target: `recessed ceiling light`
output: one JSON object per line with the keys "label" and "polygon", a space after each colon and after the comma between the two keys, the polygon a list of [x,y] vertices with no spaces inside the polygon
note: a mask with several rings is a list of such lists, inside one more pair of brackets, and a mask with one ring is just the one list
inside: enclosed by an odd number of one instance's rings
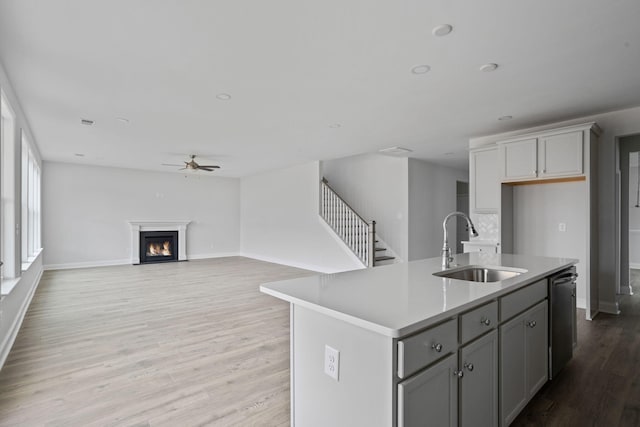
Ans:
{"label": "recessed ceiling light", "polygon": [[85,155],[81,153],[75,153],[74,155],[77,157],[84,157]]}
{"label": "recessed ceiling light", "polygon": [[395,146],[393,147],[386,148],[378,150],[380,153],[390,155],[403,155],[412,152],[412,150],[406,148]]}
{"label": "recessed ceiling light", "polygon": [[450,34],[453,28],[450,24],[445,24],[441,25],[435,26],[431,33],[436,36],[444,36]]}
{"label": "recessed ceiling light", "polygon": [[93,120],[85,119],[81,119],[81,124],[89,126],[91,126],[95,123],[94,122]]}
{"label": "recessed ceiling light", "polygon": [[217,99],[226,101],[231,99],[231,95],[226,93],[220,93],[216,95],[216,97]]}
{"label": "recessed ceiling light", "polygon": [[497,119],[500,121],[505,121],[510,120],[514,117],[510,115],[504,115],[506,116],[502,116]]}
{"label": "recessed ceiling light", "polygon": [[444,154],[445,156],[449,156],[455,154],[452,152],[445,152]]}
{"label": "recessed ceiling light", "polygon": [[336,129],[341,127],[341,124],[339,123],[336,123],[329,125],[329,129],[330,128]]}
{"label": "recessed ceiling light", "polygon": [[429,72],[431,68],[430,67],[429,65],[417,65],[412,68],[411,71],[414,74],[424,74]]}
{"label": "recessed ceiling light", "polygon": [[130,120],[126,118],[122,117],[118,117],[115,119],[124,124],[129,124],[130,122]]}
{"label": "recessed ceiling light", "polygon": [[484,64],[480,67],[480,71],[485,72],[490,72],[494,71],[498,68],[498,64],[492,63],[486,63],[488,64]]}

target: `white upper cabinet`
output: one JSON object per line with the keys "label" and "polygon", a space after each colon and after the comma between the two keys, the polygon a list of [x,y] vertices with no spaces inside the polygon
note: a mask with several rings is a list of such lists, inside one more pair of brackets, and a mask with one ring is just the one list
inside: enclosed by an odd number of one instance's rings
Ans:
{"label": "white upper cabinet", "polygon": [[502,181],[523,181],[561,177],[578,176],[583,175],[583,131],[578,131],[564,133],[538,136],[540,137],[500,143],[500,153],[502,176]]}
{"label": "white upper cabinet", "polygon": [[470,153],[470,208],[473,213],[490,213],[497,212],[500,207],[500,173],[498,149],[496,148],[475,150]]}
{"label": "white upper cabinet", "polygon": [[536,179],[538,175],[537,155],[538,151],[537,146],[538,140],[534,138],[504,144],[500,146],[500,152],[502,176],[502,180],[513,180]]}
{"label": "white upper cabinet", "polygon": [[538,157],[540,165],[540,171],[539,176],[543,178],[580,175],[583,173],[583,135],[582,131],[578,131],[540,138],[538,146]]}

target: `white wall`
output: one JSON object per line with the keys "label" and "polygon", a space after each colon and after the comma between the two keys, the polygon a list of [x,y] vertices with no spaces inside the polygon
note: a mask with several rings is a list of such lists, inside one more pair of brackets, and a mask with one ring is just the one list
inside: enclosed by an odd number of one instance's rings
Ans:
{"label": "white wall", "polygon": [[[587,257],[588,247],[584,230],[587,230],[586,181],[559,183],[513,186],[513,199],[514,253],[528,255],[556,257],[575,258],[580,260],[576,267],[578,272],[577,289],[577,297],[578,307],[586,308],[586,286],[584,279],[587,275],[587,266],[584,261]],[[564,232],[559,231],[559,223],[563,223],[567,226]]]}
{"label": "white wall", "polygon": [[318,161],[302,165],[242,178],[241,183],[241,250],[243,255],[268,261],[285,264],[322,272],[333,272],[351,270],[364,267],[319,217],[319,191],[320,175]]}
{"label": "white wall", "polygon": [[[442,222],[447,214],[457,210],[457,190],[456,181],[468,181],[468,172],[454,169],[415,159],[409,159],[408,177],[409,226],[408,230],[409,252],[409,260],[413,260],[440,256],[443,242],[443,235]],[[455,253],[457,240],[456,225],[456,219],[452,218],[448,225],[449,245]]]}
{"label": "white wall", "polygon": [[328,181],[330,186],[359,214],[366,219],[376,221],[376,234],[405,262],[409,257],[408,230],[408,159],[374,154],[366,154],[332,160],[322,161],[321,166],[321,172]]}
{"label": "white wall", "polygon": [[46,250],[44,260],[45,268],[58,268],[129,263],[131,257],[130,228],[127,220],[191,220],[187,230],[187,256],[191,258],[211,257],[238,254],[240,243],[240,183],[238,179],[171,173],[152,172],[104,167],[76,165],[45,161],[43,169],[43,246]]}

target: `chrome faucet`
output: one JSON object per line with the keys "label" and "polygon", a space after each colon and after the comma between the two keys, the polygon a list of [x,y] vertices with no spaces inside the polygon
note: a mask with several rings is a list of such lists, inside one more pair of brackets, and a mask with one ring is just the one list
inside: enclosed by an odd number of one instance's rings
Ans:
{"label": "chrome faucet", "polygon": [[456,211],[451,213],[446,216],[443,222],[444,237],[443,241],[442,254],[442,268],[447,270],[450,266],[450,262],[454,259],[451,256],[451,250],[448,244],[448,240],[447,223],[450,218],[454,216],[460,216],[464,218],[467,222],[468,227],[473,237],[477,237],[478,234],[471,220],[465,213]]}

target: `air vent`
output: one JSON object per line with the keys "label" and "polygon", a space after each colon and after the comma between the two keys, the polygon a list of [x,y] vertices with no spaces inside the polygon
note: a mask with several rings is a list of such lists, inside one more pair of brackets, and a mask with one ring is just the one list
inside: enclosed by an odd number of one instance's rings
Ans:
{"label": "air vent", "polygon": [[94,122],[93,120],[85,119],[81,119],[81,123],[82,125],[91,126],[95,123]]}

